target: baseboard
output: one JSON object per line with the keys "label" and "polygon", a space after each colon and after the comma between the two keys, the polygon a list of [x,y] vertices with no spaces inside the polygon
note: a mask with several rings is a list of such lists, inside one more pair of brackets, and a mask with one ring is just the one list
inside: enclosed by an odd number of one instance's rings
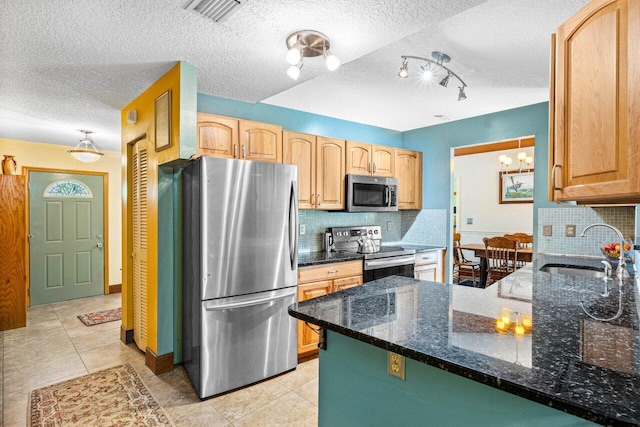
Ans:
{"label": "baseboard", "polygon": [[117,293],[121,293],[121,289],[122,285],[121,284],[118,284],[114,285],[109,285],[109,294]]}
{"label": "baseboard", "polygon": [[174,368],[173,361],[174,357],[173,352],[165,354],[160,356],[156,355],[153,351],[146,347],[145,362],[146,366],[155,374],[158,375],[166,372],[170,372]]}
{"label": "baseboard", "polygon": [[121,342],[122,342],[127,345],[133,343],[134,341],[134,333],[133,329],[127,329],[126,330],[124,326],[121,326],[120,336]]}

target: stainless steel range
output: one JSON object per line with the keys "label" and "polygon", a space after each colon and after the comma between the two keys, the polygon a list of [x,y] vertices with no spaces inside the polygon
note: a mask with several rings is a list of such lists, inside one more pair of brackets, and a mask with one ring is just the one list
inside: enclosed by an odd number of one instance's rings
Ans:
{"label": "stainless steel range", "polygon": [[394,246],[388,246],[382,245],[382,235],[380,226],[357,226],[353,227],[333,227],[328,229],[330,245],[333,251],[360,253],[364,254],[364,282],[370,281],[393,275],[409,277],[414,278],[415,250]]}

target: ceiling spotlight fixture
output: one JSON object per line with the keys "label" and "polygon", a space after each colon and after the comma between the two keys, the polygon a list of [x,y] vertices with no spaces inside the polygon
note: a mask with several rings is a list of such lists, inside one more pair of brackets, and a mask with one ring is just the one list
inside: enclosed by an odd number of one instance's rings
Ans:
{"label": "ceiling spotlight fixture", "polygon": [[430,80],[435,76],[435,72],[438,68],[443,69],[447,73],[445,76],[439,83],[442,87],[447,87],[449,82],[452,77],[457,79],[460,83],[458,100],[460,101],[466,99],[467,97],[464,91],[467,85],[457,74],[443,64],[448,63],[452,58],[443,52],[433,51],[431,55],[433,58],[427,58],[415,56],[409,56],[405,55],[401,56],[403,62],[398,75],[399,77],[404,78],[408,77],[408,60],[411,59],[427,62],[425,64],[419,67],[420,68],[423,79]]}
{"label": "ceiling spotlight fixture", "polygon": [[452,73],[448,73],[440,82],[439,84],[444,87],[447,87],[451,74]]}
{"label": "ceiling spotlight fixture", "polygon": [[401,78],[407,78],[408,76],[408,66],[406,58],[405,60],[404,58],[403,63],[398,73],[398,76]]}
{"label": "ceiling spotlight fixture", "polygon": [[466,99],[466,95],[464,91],[464,86],[460,86],[459,89],[459,93],[458,100],[460,101]]}
{"label": "ceiling spotlight fixture", "polygon": [[104,153],[99,152],[93,143],[88,137],[88,133],[89,134],[94,132],[87,130],[78,130],[85,134],[84,138],[80,140],[79,144],[72,150],[66,151],[73,156],[76,160],[83,162],[94,162],[104,155]]}
{"label": "ceiling spotlight fixture", "polygon": [[323,56],[327,68],[331,71],[336,70],[340,65],[340,60],[330,52],[330,41],[325,35],[317,31],[309,30],[302,30],[293,33],[288,36],[286,40],[286,44],[289,50],[286,57],[288,63],[293,66],[288,69],[287,74],[294,80],[298,78],[305,57],[310,57]]}
{"label": "ceiling spotlight fixture", "polygon": [[300,74],[300,71],[303,64],[302,61],[301,61],[296,64],[297,65],[292,65],[288,68],[287,73],[292,79],[297,80]]}

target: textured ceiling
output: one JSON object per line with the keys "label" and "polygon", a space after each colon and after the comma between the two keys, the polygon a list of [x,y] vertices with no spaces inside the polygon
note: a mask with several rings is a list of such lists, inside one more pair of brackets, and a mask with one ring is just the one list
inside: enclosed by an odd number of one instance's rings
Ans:
{"label": "textured ceiling", "polygon": [[[549,35],[587,0],[424,0],[420,1],[332,0],[251,0],[221,25],[182,8],[189,0],[62,0],[54,1],[4,1],[0,18],[0,137],[69,145],[75,145],[82,135],[76,129],[91,129],[99,149],[120,150],[120,110],[181,59],[199,68],[198,92],[250,102],[262,102],[398,130],[406,130],[442,122],[435,114],[453,120],[548,100]],[[420,85],[418,78],[400,79],[396,77],[401,55],[429,56],[432,50],[443,50],[454,58],[449,66],[469,84],[468,99],[458,103],[456,86]],[[315,29],[330,36],[333,53],[340,57],[343,66],[329,74],[320,58],[307,59],[297,82],[287,78],[285,36],[298,29]]]}

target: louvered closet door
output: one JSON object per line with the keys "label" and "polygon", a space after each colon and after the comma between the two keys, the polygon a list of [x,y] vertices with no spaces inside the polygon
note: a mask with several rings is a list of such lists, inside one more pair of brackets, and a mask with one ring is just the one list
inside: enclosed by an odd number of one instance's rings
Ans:
{"label": "louvered closet door", "polygon": [[132,265],[133,308],[134,326],[134,339],[137,345],[142,351],[146,351],[148,328],[148,310],[147,263],[147,238],[148,234],[147,196],[147,172],[148,168],[147,153],[147,141],[143,140],[135,144],[131,161],[132,165],[132,240],[133,244]]}

